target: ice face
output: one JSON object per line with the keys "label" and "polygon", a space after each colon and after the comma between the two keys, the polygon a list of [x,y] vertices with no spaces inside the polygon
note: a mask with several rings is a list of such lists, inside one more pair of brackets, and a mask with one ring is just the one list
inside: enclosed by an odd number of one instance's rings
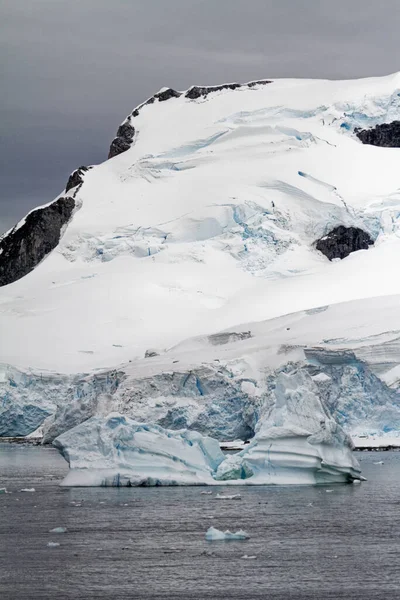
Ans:
{"label": "ice face", "polygon": [[[360,478],[360,468],[352,452],[351,440],[342,429],[328,414],[317,394],[317,389],[310,376],[300,369],[290,374],[281,373],[278,378],[275,394],[275,407],[260,419],[255,437],[249,447],[237,454],[226,458],[220,450],[218,441],[193,431],[184,430],[175,432],[157,426],[140,423],[116,413],[105,418],[94,417],[60,436],[53,442],[70,464],[70,471],[63,484],[71,486],[111,485],[118,486],[147,485],[214,485],[222,480],[231,485],[347,483]],[[217,498],[240,499],[240,494],[226,496],[217,494]]]}
{"label": "ice face", "polygon": [[245,484],[313,484],[349,482],[360,478],[361,471],[352,451],[352,442],[342,429],[329,415],[318,396],[318,391],[308,374],[301,370],[296,370],[290,374],[281,373],[277,378],[275,394],[276,400],[271,414],[261,419],[255,436],[249,447],[237,454],[229,457],[219,466],[216,478],[224,481],[242,479]]}
{"label": "ice face", "polygon": [[68,486],[101,486],[164,485],[191,485],[213,483],[213,474],[224,459],[218,441],[187,430],[175,432],[169,431],[157,426],[140,423],[114,412],[106,418],[94,417],[60,436],[53,442],[70,464],[70,471],[63,483]]}

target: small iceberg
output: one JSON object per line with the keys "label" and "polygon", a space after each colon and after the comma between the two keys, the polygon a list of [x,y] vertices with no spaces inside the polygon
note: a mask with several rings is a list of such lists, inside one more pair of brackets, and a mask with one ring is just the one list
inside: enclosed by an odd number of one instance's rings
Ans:
{"label": "small iceberg", "polygon": [[237,500],[241,499],[241,495],[239,494],[228,495],[222,494],[217,493],[215,497],[218,499],[231,500]]}
{"label": "small iceberg", "polygon": [[32,493],[36,491],[35,488],[26,488],[19,490],[22,492],[27,492]]}
{"label": "small iceberg", "polygon": [[67,528],[63,527],[57,527],[51,530],[50,529],[50,533],[65,533],[67,530]]}
{"label": "small iceberg", "polygon": [[57,542],[53,542],[51,541],[47,543],[47,546],[52,548],[55,547],[61,546],[59,545],[61,544]]}
{"label": "small iceberg", "polygon": [[243,530],[238,530],[237,532],[233,533],[228,530],[224,532],[213,527],[210,527],[207,531],[204,538],[208,541],[223,541],[244,540],[249,539],[250,536]]}

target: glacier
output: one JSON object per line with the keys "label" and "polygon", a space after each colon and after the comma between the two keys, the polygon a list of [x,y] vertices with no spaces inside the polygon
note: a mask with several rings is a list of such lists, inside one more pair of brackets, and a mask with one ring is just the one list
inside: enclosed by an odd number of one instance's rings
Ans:
{"label": "glacier", "polygon": [[[171,431],[187,430],[222,441],[250,440],[248,462],[265,449],[260,437],[267,416],[276,414],[276,393],[285,377],[298,377],[305,401],[317,395],[329,424],[331,419],[361,444],[363,439],[400,439],[399,281],[396,275],[399,258],[400,181],[396,135],[380,147],[369,143],[374,128],[394,129],[400,113],[400,74],[352,81],[267,80],[210,87],[196,86],[183,93],[165,88],[132,111],[119,129],[106,162],[89,168],[81,167],[73,173],[59,197],[33,212],[0,239],[0,269],[6,278],[0,290],[0,436],[27,436],[42,426],[46,444],[93,418],[103,419],[114,411],[129,419]],[[330,259],[318,250],[320,239],[336,240],[338,230],[344,236],[359,230],[367,243],[356,245],[344,259]],[[324,463],[326,457],[313,452],[309,461]],[[285,440],[279,436],[275,442],[283,453]],[[27,243],[33,253],[25,264]],[[41,252],[34,256],[36,241]]]}
{"label": "glacier", "polygon": [[[73,487],[98,486],[219,485],[222,481],[228,485],[310,484],[347,483],[361,479],[360,467],[352,451],[352,440],[329,415],[320,400],[316,388],[311,391],[303,371],[296,371],[291,374],[281,374],[277,382],[273,409],[260,418],[257,431],[249,447],[232,456],[224,457],[217,440],[189,430],[172,431],[150,424],[137,422],[116,412],[104,417],[94,417],[60,435],[53,442],[70,465],[70,471],[61,485]],[[216,495],[218,499],[240,499],[240,495]]]}

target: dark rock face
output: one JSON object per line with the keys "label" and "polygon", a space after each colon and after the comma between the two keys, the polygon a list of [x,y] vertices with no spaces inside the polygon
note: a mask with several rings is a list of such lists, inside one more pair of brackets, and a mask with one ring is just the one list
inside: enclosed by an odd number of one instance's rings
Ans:
{"label": "dark rock face", "polygon": [[84,173],[88,171],[90,167],[82,166],[81,166],[72,173],[69,178],[66,187],[66,192],[75,187],[82,184],[83,182],[83,177]]}
{"label": "dark rock face", "polygon": [[355,129],[355,133],[362,143],[382,147],[400,148],[400,121],[394,121],[389,123],[378,125],[370,129]]}
{"label": "dark rock face", "polygon": [[[147,105],[152,104],[157,100],[161,102],[182,96],[182,93],[171,88],[167,88],[161,92],[157,93],[153,96],[134,109],[125,122],[120,126],[114,139],[111,144],[108,156],[109,159],[122,153],[130,148],[135,134],[135,129],[130,123],[130,119],[138,116],[142,108]],[[185,93],[185,98],[191,100],[195,100],[202,97],[206,97],[208,94],[226,89],[233,90],[244,87],[252,88],[258,85],[265,85],[273,82],[270,80],[259,80],[245,84],[233,83],[216,86],[194,86]]]}
{"label": "dark rock face", "polygon": [[111,144],[108,156],[109,159],[124,152],[129,149],[132,143],[135,133],[135,127],[131,126],[129,122],[125,122],[118,128],[116,137],[114,139]]}
{"label": "dark rock face", "polygon": [[259,81],[254,81],[247,84],[247,86],[251,88],[256,86],[257,85],[264,85],[272,83],[272,81],[270,80],[257,80]]}
{"label": "dark rock face", "polygon": [[343,259],[353,252],[363,249],[368,249],[374,242],[368,233],[357,227],[352,227],[338,226],[325,236],[315,242],[316,249],[323,253],[330,261],[336,258]]}
{"label": "dark rock face", "polygon": [[220,91],[226,89],[234,90],[242,86],[241,84],[235,83],[227,84],[218,86],[202,87],[194,86],[186,92],[185,97],[191,99],[196,99],[202,97],[206,97],[210,93]]}
{"label": "dark rock face", "polygon": [[34,269],[41,260],[59,244],[62,227],[70,220],[76,201],[71,197],[62,197],[48,206],[34,210],[25,218],[25,222],[18,229],[14,229],[0,241],[0,286],[6,285],[19,279]]}
{"label": "dark rock face", "polygon": [[169,99],[174,97],[177,98],[183,95],[179,92],[170,88],[167,89],[154,95],[154,99],[155,98],[159,99],[160,103],[162,101],[170,100]]}
{"label": "dark rock face", "polygon": [[215,92],[227,89],[232,90],[239,88],[247,87],[251,88],[257,85],[265,85],[273,82],[269,80],[258,80],[260,81],[255,81],[245,84],[233,83],[229,84],[225,84],[218,86],[214,86],[202,87],[194,86],[186,92],[185,97],[191,99],[196,99],[201,97],[205,97],[209,94]]}

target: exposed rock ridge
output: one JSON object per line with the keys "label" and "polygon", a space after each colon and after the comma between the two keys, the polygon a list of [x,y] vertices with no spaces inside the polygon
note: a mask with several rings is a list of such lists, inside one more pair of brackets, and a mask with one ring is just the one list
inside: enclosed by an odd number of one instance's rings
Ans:
{"label": "exposed rock ridge", "polygon": [[153,103],[157,100],[160,102],[166,101],[172,98],[178,98],[182,96],[190,100],[195,100],[202,97],[206,97],[211,93],[226,90],[234,90],[240,88],[252,88],[258,85],[265,85],[273,82],[270,80],[257,80],[245,84],[231,83],[215,86],[193,86],[185,92],[180,92],[170,88],[166,88],[155,94],[137,107],[133,111],[118,128],[116,136],[111,143],[108,156],[109,159],[122,153],[129,149],[132,144],[135,134],[135,129],[131,122],[131,120],[139,115],[141,109],[145,106]]}
{"label": "exposed rock ridge", "polygon": [[75,187],[83,184],[83,179],[84,175],[91,167],[82,166],[72,172],[68,180],[65,191],[67,192],[74,188]]}
{"label": "exposed rock ridge", "polygon": [[370,129],[355,128],[355,132],[357,136],[363,144],[367,144],[382,147],[400,148],[400,121],[396,120],[391,123],[386,123],[378,125]]}
{"label": "exposed rock ridge", "polygon": [[34,269],[59,243],[63,228],[71,218],[75,205],[75,198],[83,183],[84,174],[92,167],[82,166],[73,172],[67,181],[66,192],[74,189],[73,193],[59,198],[50,204],[32,211],[27,215],[20,226],[16,226],[0,240],[0,287],[9,284],[23,277]]}

